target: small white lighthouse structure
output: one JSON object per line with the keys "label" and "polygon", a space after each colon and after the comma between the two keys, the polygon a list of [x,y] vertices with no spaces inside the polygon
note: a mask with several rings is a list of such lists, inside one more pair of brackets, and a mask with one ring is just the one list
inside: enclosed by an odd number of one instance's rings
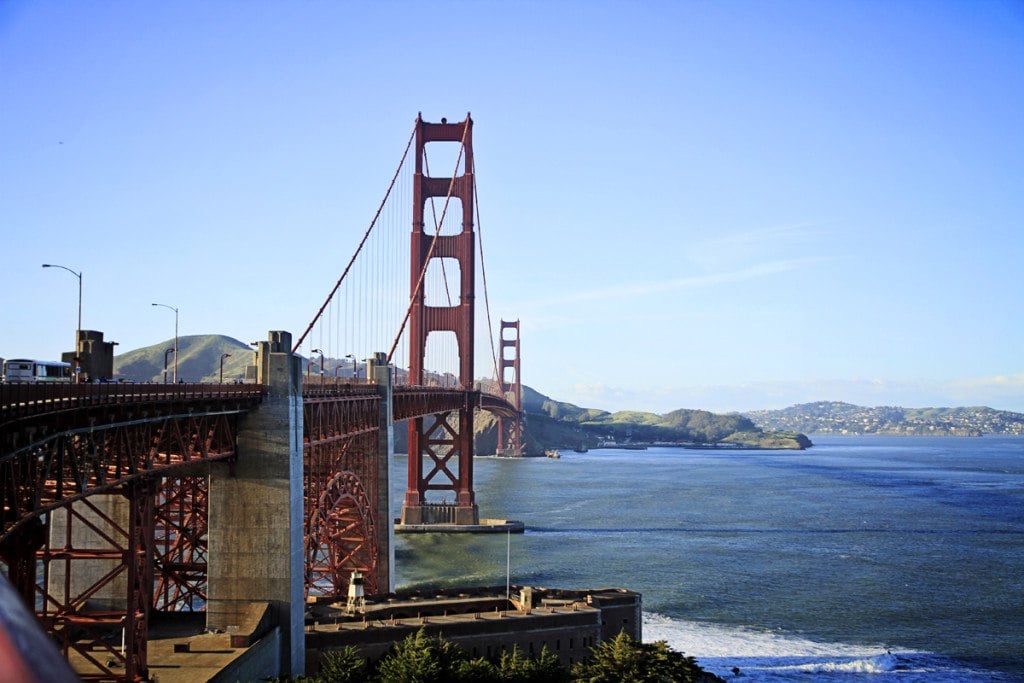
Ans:
{"label": "small white lighthouse structure", "polygon": [[348,598],[346,610],[349,614],[353,614],[358,611],[362,611],[365,607],[363,576],[358,570],[353,571],[348,590]]}

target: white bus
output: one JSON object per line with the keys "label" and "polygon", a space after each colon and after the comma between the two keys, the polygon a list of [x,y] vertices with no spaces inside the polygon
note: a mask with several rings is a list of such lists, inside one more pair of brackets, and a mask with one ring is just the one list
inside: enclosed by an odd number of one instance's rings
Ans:
{"label": "white bus", "polygon": [[10,359],[3,362],[3,381],[7,383],[71,383],[71,367],[70,363],[55,361],[43,361],[27,359]]}

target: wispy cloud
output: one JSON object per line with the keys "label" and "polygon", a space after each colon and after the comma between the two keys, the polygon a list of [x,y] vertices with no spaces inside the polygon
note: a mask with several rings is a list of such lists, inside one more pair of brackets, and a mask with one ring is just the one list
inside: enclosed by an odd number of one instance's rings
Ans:
{"label": "wispy cloud", "polygon": [[946,384],[946,390],[949,396],[959,399],[961,403],[977,404],[973,399],[986,396],[991,397],[993,402],[1002,401],[1009,405],[1017,406],[1016,410],[1024,410],[1024,372],[1019,373],[952,380]]}
{"label": "wispy cloud", "polygon": [[726,250],[733,252],[752,248],[773,247],[789,248],[798,243],[805,243],[817,239],[826,234],[824,227],[830,223],[824,222],[805,222],[793,224],[770,226],[717,235],[700,241],[696,245],[699,250]]}
{"label": "wispy cloud", "polygon": [[[807,268],[833,258],[829,256],[822,256],[822,250],[814,246],[826,232],[823,228],[828,223],[818,221],[765,227],[726,233],[719,232],[713,236],[692,241],[680,256],[694,265],[694,275],[641,282],[632,282],[566,292],[533,303],[534,306],[555,306],[592,301],[605,301],[618,298],[633,298],[683,290],[708,288],[764,278]],[[812,249],[815,255],[799,256]]]}
{"label": "wispy cloud", "polygon": [[596,383],[573,385],[569,391],[572,397],[556,397],[569,402],[610,411],[629,409],[663,413],[680,408],[697,408],[720,412],[782,408],[791,405],[822,400],[834,400],[869,406],[892,405],[907,407],[941,407],[983,405],[997,409],[1024,412],[1024,373],[941,381],[931,380],[892,380],[877,378],[857,378],[743,383],[728,385],[664,385],[637,390]]}
{"label": "wispy cloud", "polygon": [[823,261],[822,257],[806,257],[771,261],[738,269],[644,283],[627,284],[597,289],[568,292],[560,296],[547,298],[532,305],[563,305],[588,301],[630,297],[636,297],[681,290],[703,288],[761,278],[801,269]]}

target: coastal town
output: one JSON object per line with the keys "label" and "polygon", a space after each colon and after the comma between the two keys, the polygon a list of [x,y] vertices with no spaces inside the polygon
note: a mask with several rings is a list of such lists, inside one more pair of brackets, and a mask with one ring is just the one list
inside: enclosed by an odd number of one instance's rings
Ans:
{"label": "coastal town", "polygon": [[792,406],[781,410],[761,410],[744,413],[762,429],[797,431],[808,434],[863,435],[950,436],[1024,435],[1024,414],[983,407],[927,408],[915,409],[889,406],[865,407],[842,402],[821,401]]}

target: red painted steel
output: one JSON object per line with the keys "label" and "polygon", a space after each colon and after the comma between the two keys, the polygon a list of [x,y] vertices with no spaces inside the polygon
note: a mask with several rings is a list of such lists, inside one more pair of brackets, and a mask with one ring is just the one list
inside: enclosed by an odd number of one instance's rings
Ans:
{"label": "red painted steel", "polygon": [[62,431],[28,443],[0,457],[0,501],[3,513],[0,530],[0,547],[5,543],[9,534],[27,521],[67,502],[113,489],[130,480],[173,474],[174,470],[196,462],[227,459],[235,456],[235,420],[238,410],[207,414],[156,416]]}
{"label": "red painted steel", "polygon": [[124,484],[115,495],[124,495],[128,502],[127,526],[96,505],[91,498],[64,505],[61,535],[52,528],[36,557],[43,569],[41,581],[36,584],[36,614],[65,657],[72,662],[81,681],[107,681],[116,680],[139,681],[148,679],[146,639],[153,581],[152,567],[153,537],[152,517],[156,485],[154,481],[140,480]]}
{"label": "red painted steel", "polygon": [[248,405],[261,399],[264,392],[263,386],[250,384],[226,385],[218,384],[24,384],[0,384],[0,426],[6,426],[11,422],[39,415],[46,415],[52,420],[55,414],[94,407],[108,408],[112,405],[129,404],[159,404],[187,402],[192,403],[214,400],[241,399]]}
{"label": "red painted steel", "polygon": [[[141,680],[146,674],[146,630],[151,610],[198,610],[206,600],[207,506],[206,477],[194,476],[196,464],[235,457],[236,417],[262,399],[263,389],[257,386],[151,385],[2,387],[0,401],[5,421],[0,446],[0,501],[3,507],[0,552],[12,582],[28,605],[41,604],[38,616],[86,680]],[[303,396],[307,556],[307,586],[315,594],[345,595],[353,569],[363,573],[369,593],[386,590],[386,578],[378,564],[384,512],[377,509],[381,396],[374,385],[330,384],[307,386]],[[466,419],[476,407],[514,414],[507,400],[472,388],[395,387],[392,410],[396,420],[430,417],[423,436],[433,450],[424,479],[432,491],[449,491],[463,485],[462,451],[451,447],[464,434],[472,437]],[[98,563],[114,561],[118,569],[100,573],[88,587],[49,580],[58,565],[68,571],[73,563]],[[94,504],[101,492],[130,499],[128,526],[110,518]],[[127,587],[120,609],[89,609],[90,598],[118,581]],[[105,540],[102,547],[76,547],[73,529],[88,528]],[[59,508],[69,520],[64,536],[53,534],[49,524]],[[104,520],[102,532],[87,517]]]}
{"label": "red painted steel", "polygon": [[[498,448],[501,454],[516,456],[522,456],[522,392],[520,358],[520,334],[519,321],[510,322],[501,320],[499,335],[499,380],[502,397],[510,398],[516,414],[509,418],[497,414]],[[506,370],[512,370],[513,378],[508,377]],[[511,358],[507,357],[506,350],[512,351]],[[506,331],[510,332],[512,336],[506,338]]]}
{"label": "red painted steel", "polygon": [[208,476],[170,477],[161,480],[154,505],[154,538],[153,542],[155,583],[152,608],[162,611],[203,611],[207,600],[208,518]]}
{"label": "red painted steel", "polygon": [[[193,471],[196,464],[235,457],[236,416],[262,398],[262,388],[246,387],[246,392],[183,385],[174,391],[95,391],[86,384],[71,392],[41,386],[39,391],[6,392],[4,398],[18,397],[18,415],[4,425],[0,456],[1,550],[12,583],[56,641],[84,680],[143,680],[146,676],[146,637],[150,610],[196,608],[205,595],[205,554],[206,498],[203,478],[159,485],[162,477]],[[93,504],[101,493],[129,498],[128,526],[108,516]],[[95,594],[123,590],[119,608],[94,608]],[[69,576],[90,576],[87,566],[105,562],[114,569],[100,569],[89,586],[73,585]],[[76,528],[103,541],[81,547],[76,540]],[[51,524],[59,509],[67,521],[63,534],[55,534]],[[63,569],[64,581],[50,580],[57,568]]]}
{"label": "red painted steel", "polygon": [[[473,224],[474,174],[472,139],[472,120],[468,115],[464,121],[457,123],[428,123],[417,117],[415,133],[416,156],[413,186],[413,220],[411,240],[411,293],[413,301],[410,317],[409,370],[410,384],[425,385],[424,364],[428,334],[434,332],[448,331],[454,333],[459,355],[459,388],[469,390],[473,385],[475,276],[475,236]],[[477,515],[473,487],[472,406],[465,405],[458,409],[457,423],[452,425],[445,412],[437,412],[431,417],[416,417],[409,422],[408,481],[403,508],[403,521],[407,510],[415,510],[430,504],[426,491],[452,492],[457,507],[462,509],[475,521]],[[430,259],[453,258],[459,263],[460,280],[457,303],[450,306],[428,306],[420,281]],[[424,206],[428,198],[449,196],[462,204],[462,229],[458,234],[432,235],[424,230]],[[461,142],[465,173],[452,178],[424,176],[424,147],[431,142]],[[456,471],[438,466],[453,459],[457,462]],[[424,459],[435,464],[424,476]]]}
{"label": "red painted steel", "polygon": [[[306,577],[307,594],[345,596],[353,571],[359,571],[364,575],[367,593],[383,592],[378,564],[377,531],[377,514],[362,481],[353,471],[344,471],[334,474],[315,501],[308,524]],[[383,584],[384,593],[388,587]]]}
{"label": "red painted steel", "polygon": [[393,411],[394,421],[399,421],[452,411],[471,409],[479,403],[480,397],[478,391],[466,391],[459,389],[447,389],[431,387],[421,387],[403,386],[394,388]]}
{"label": "red painted steel", "polygon": [[377,555],[378,516],[370,503],[377,495],[378,479],[377,468],[381,455],[378,451],[381,397],[375,385],[311,385],[303,391],[304,423],[304,487],[305,587],[307,595],[345,596],[353,570],[361,571],[372,586],[387,585]]}

